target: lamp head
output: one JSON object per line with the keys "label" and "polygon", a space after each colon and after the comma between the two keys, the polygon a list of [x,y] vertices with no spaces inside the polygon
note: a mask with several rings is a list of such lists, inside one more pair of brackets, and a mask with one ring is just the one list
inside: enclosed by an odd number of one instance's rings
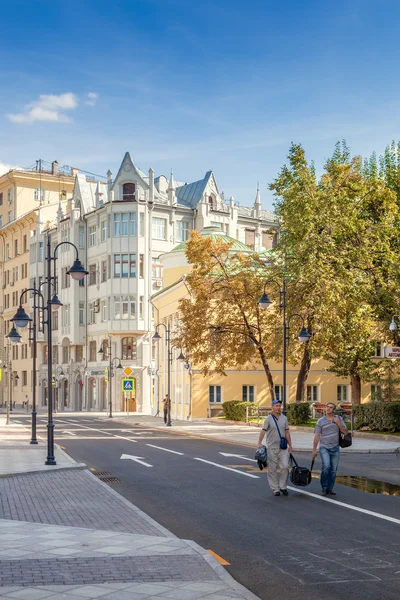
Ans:
{"label": "lamp head", "polygon": [[391,322],[389,326],[389,329],[392,333],[396,331],[397,329],[397,325],[395,321],[394,317],[393,317]]}
{"label": "lamp head", "polygon": [[53,296],[53,297],[50,302],[50,307],[52,312],[54,312],[58,310],[61,306],[63,306],[62,302],[59,299],[55,293]]}
{"label": "lamp head", "polygon": [[182,351],[182,349],[178,357],[177,356],[177,360],[181,361],[185,361],[186,359]]}
{"label": "lamp head", "polygon": [[156,331],[152,338],[153,340],[157,340],[157,341],[161,339],[161,337],[159,333],[157,332],[159,331]]}
{"label": "lamp head", "polygon": [[6,337],[13,343],[17,343],[20,342],[21,338],[21,336],[16,329],[14,323],[13,326],[10,332]]}
{"label": "lamp head", "polygon": [[32,320],[21,305],[20,305],[15,315],[11,320],[18,328],[25,328]]}
{"label": "lamp head", "polygon": [[116,368],[118,369],[122,369],[123,367],[120,361]]}
{"label": "lamp head", "polygon": [[88,271],[85,270],[81,262],[78,258],[76,258],[72,266],[67,272],[74,280],[81,280],[86,276],[84,275],[88,275]]}
{"label": "lamp head", "polygon": [[272,303],[265,291],[258,301],[258,303],[262,309],[268,309]]}
{"label": "lamp head", "polygon": [[304,343],[308,342],[311,337],[311,335],[309,331],[303,326],[297,337],[299,341]]}

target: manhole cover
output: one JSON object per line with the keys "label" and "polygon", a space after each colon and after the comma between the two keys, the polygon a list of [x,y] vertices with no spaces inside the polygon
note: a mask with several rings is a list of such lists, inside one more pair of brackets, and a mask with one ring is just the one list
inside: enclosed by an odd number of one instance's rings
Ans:
{"label": "manhole cover", "polygon": [[107,483],[118,483],[121,481],[118,478],[114,477],[100,477],[100,480]]}
{"label": "manhole cover", "polygon": [[111,476],[111,473],[104,471],[94,471],[93,474],[98,477],[100,478],[103,477]]}

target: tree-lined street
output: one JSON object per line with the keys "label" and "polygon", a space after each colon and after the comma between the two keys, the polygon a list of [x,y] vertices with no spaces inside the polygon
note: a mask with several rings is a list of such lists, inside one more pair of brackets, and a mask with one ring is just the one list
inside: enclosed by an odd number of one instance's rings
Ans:
{"label": "tree-lined street", "polygon": [[[317,478],[308,488],[297,490],[291,486],[289,498],[272,496],[267,484],[265,472],[260,472],[254,462],[254,453],[251,448],[237,444],[202,439],[192,435],[177,435],[169,430],[127,425],[95,418],[59,416],[57,420],[57,440],[76,461],[85,463],[93,470],[117,478],[120,482],[111,484],[115,490],[180,537],[193,539],[204,547],[213,551],[231,564],[227,568],[234,578],[263,599],[283,596],[296,600],[321,598],[329,584],[329,598],[340,599],[361,593],[366,598],[396,598],[400,580],[399,511],[399,496],[366,493],[340,484],[338,480],[336,499],[322,499]],[[393,492],[400,495],[400,458],[398,454],[342,454],[339,475],[377,476],[399,488]],[[298,453],[299,463],[308,465],[311,453]],[[39,418],[38,435],[45,433],[45,419]]]}

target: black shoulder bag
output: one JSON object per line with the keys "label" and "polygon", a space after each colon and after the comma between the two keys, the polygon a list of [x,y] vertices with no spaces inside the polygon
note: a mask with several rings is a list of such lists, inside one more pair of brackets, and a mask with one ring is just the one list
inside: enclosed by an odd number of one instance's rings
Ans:
{"label": "black shoulder bag", "polygon": [[280,439],[280,449],[287,449],[288,447],[288,443],[285,437],[282,437],[278,424],[276,417],[273,415],[271,415],[274,420],[276,426]]}

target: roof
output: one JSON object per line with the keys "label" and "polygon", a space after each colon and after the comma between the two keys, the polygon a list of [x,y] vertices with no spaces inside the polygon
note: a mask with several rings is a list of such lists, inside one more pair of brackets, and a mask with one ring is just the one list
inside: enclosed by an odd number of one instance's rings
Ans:
{"label": "roof", "polygon": [[169,290],[177,285],[183,281],[184,281],[184,275],[177,280],[168,286],[167,286],[154,294],[150,297],[153,299],[162,294],[166,291]]}
{"label": "roof", "polygon": [[209,180],[212,175],[212,171],[208,171],[203,179],[192,183],[186,184],[182,186],[176,188],[176,194],[177,202],[185,205],[191,208],[195,208],[202,198],[205,189]]}
{"label": "roof", "polygon": [[[203,229],[200,234],[203,237],[211,237],[212,241],[221,240],[227,243],[232,243],[230,250],[230,252],[255,252],[251,248],[242,242],[231,237],[226,235],[221,229],[215,226],[210,226]],[[187,245],[187,241],[181,243],[170,251],[170,253],[181,252],[185,252]]]}
{"label": "roof", "polygon": [[[254,208],[253,207],[243,206],[239,206],[238,208],[238,212],[239,216],[241,216],[249,218],[255,218],[254,212]],[[273,212],[266,210],[261,210],[260,216],[264,219],[272,222],[276,222],[277,218],[275,214]]]}

